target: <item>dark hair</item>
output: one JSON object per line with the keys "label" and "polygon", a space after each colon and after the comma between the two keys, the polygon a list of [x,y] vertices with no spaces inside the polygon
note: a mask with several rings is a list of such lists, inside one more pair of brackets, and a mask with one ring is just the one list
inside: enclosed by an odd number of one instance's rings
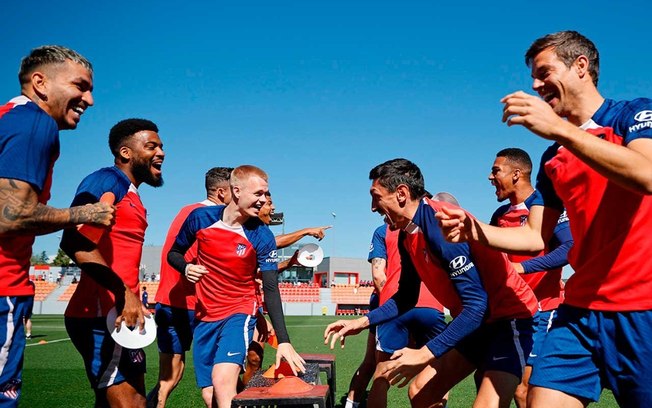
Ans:
{"label": "dark hair", "polygon": [[387,161],[375,167],[369,172],[369,180],[377,180],[379,184],[391,192],[396,191],[397,187],[402,184],[406,185],[410,192],[411,199],[419,199],[425,195],[424,179],[420,169],[413,163],[406,159],[399,158]]}
{"label": "dark hair", "polygon": [[532,162],[530,157],[527,152],[522,149],[518,148],[506,148],[499,151],[496,155],[496,157],[505,157],[510,161],[518,165],[523,172],[530,174],[532,170]]}
{"label": "dark hair", "polygon": [[18,78],[21,85],[29,82],[32,73],[44,65],[64,64],[68,59],[81,65],[89,71],[92,76],[93,72],[92,64],[84,57],[75,51],[65,47],[56,45],[46,45],[31,50],[30,54],[22,59],[20,69],[18,74]]}
{"label": "dark hair", "polygon": [[598,83],[599,71],[599,53],[593,42],[581,34],[575,31],[562,31],[546,35],[534,41],[525,54],[525,61],[527,66],[530,67],[533,60],[537,55],[546,49],[552,47],[557,56],[567,67],[571,67],[574,61],[581,55],[587,56],[589,63],[589,72],[595,87]]}
{"label": "dark hair", "polygon": [[136,133],[142,131],[149,131],[158,132],[158,127],[151,121],[144,119],[137,119],[133,118],[131,119],[126,119],[119,122],[111,128],[109,136],[109,146],[114,157],[118,157],[120,147],[124,146],[127,140]]}
{"label": "dark hair", "polygon": [[208,170],[205,175],[205,187],[207,192],[215,190],[222,184],[226,183],[226,187],[228,188],[228,184],[231,172],[234,170],[230,167],[215,167]]}

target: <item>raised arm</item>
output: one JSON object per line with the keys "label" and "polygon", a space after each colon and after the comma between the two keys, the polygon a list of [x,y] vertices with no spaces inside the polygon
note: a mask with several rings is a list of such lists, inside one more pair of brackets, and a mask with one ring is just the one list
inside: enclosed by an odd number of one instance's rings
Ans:
{"label": "raised arm", "polygon": [[14,179],[0,178],[0,236],[10,236],[25,233],[30,233],[38,235],[47,234],[65,228],[71,227],[77,224],[87,223],[110,227],[115,209],[110,205],[103,203],[96,203],[62,209],[55,208],[39,203],[37,191],[28,183]]}
{"label": "raised arm", "polygon": [[325,230],[330,229],[332,226],[324,226],[320,227],[316,227],[306,228],[290,233],[282,235],[276,236],[275,238],[277,249],[285,248],[295,243],[301,239],[306,236],[311,236],[320,240],[325,237]]}
{"label": "raised arm", "polygon": [[652,194],[652,141],[648,137],[633,140],[624,146],[609,142],[581,129],[558,116],[546,102],[535,96],[519,91],[506,96],[500,101],[504,104],[503,119],[509,126],[516,125],[521,125],[543,138],[556,141],[569,150],[589,166],[608,179],[630,190],[643,194]]}
{"label": "raised arm", "polygon": [[536,205],[531,208],[526,225],[520,227],[502,228],[483,223],[461,209],[444,208],[436,213],[444,236],[450,242],[456,243],[463,242],[478,242],[496,249],[507,252],[542,251],[546,243],[551,237],[558,219],[561,212],[552,208]]}
{"label": "raised arm", "polygon": [[[544,255],[523,261],[517,269],[523,273],[530,273],[555,269],[560,268],[568,264],[568,252],[572,247],[574,242],[570,230],[568,220],[559,223],[555,228],[553,239],[554,245],[550,251]],[[566,218],[564,214],[562,217]]]}

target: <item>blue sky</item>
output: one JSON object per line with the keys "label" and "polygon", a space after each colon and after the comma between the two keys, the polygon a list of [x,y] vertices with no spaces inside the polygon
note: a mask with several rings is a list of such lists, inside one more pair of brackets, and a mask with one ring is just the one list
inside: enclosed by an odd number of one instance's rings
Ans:
{"label": "blue sky", "polygon": [[[77,50],[91,60],[95,69],[95,105],[85,113],[77,130],[61,132],[62,152],[55,168],[52,206],[67,207],[81,178],[95,169],[113,164],[107,144],[109,127],[127,117],[144,117],[157,122],[165,147],[164,186],[158,189],[143,185],[140,190],[150,218],[145,245],[162,245],[169,223],[181,206],[204,199],[203,176],[208,167],[223,165],[255,164],[268,171],[277,209],[286,213],[286,232],[307,226],[335,225],[322,244],[327,256],[366,257],[371,234],[382,218],[370,212],[368,172],[374,165],[395,157],[406,157],[421,166],[429,191],[448,191],[456,195],[464,207],[486,221],[498,205],[487,177],[496,152],[505,147],[522,147],[537,161],[547,143],[521,128],[509,128],[501,123],[501,96],[516,90],[530,90],[530,76],[522,57],[532,40],[547,33],[570,28],[581,32],[597,43],[601,56],[600,88],[604,96],[622,100],[652,94],[649,4],[642,2],[465,2],[307,1],[285,2],[260,1],[132,2],[114,1],[65,6],[55,2],[7,2],[1,7],[0,34],[3,56],[0,66],[0,99],[7,101],[20,92],[16,76],[21,58],[33,48],[45,44],[62,44]],[[38,238],[33,250],[54,253],[58,245],[58,233]]]}

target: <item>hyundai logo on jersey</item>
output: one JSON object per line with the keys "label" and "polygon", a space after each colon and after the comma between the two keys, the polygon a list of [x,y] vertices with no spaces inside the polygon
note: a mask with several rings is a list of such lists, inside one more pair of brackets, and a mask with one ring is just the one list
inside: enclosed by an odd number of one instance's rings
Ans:
{"label": "hyundai logo on jersey", "polygon": [[467,261],[467,257],[461,255],[457,257],[450,261],[449,265],[450,269],[459,269],[465,265]]}

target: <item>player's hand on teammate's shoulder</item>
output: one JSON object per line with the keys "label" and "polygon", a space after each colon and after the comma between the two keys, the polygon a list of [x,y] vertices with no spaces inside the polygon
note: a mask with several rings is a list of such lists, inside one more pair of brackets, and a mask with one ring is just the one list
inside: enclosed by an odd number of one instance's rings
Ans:
{"label": "player's hand on teammate's shoulder", "polygon": [[289,343],[279,343],[276,354],[276,369],[280,366],[282,359],[285,359],[289,364],[293,372],[295,376],[300,372],[305,372],[305,361],[296,351],[293,346]]}
{"label": "player's hand on teammate's shoulder", "polygon": [[197,283],[204,275],[208,273],[208,271],[203,265],[187,264],[185,271],[185,275],[188,281],[193,283]]}
{"label": "player's hand on teammate's shoulder", "polygon": [[91,223],[108,227],[112,226],[115,222],[115,213],[116,209],[114,205],[103,202],[99,202],[92,204],[88,204],[92,207],[91,212]]}

